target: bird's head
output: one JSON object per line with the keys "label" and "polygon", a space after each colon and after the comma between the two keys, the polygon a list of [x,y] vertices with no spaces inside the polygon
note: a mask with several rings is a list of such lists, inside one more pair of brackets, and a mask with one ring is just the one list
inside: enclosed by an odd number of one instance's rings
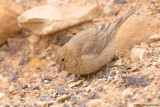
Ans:
{"label": "bird's head", "polygon": [[56,54],[55,59],[55,60],[58,65],[58,72],[61,72],[65,67],[66,63],[68,59],[68,51],[67,47],[63,47],[61,48],[60,48]]}

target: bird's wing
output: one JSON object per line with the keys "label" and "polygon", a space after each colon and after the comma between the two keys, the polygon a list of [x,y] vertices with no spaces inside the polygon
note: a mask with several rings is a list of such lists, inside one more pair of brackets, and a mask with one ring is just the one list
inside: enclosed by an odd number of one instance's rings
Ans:
{"label": "bird's wing", "polygon": [[88,59],[97,57],[103,50],[112,39],[115,39],[116,35],[117,32],[120,27],[125,20],[131,15],[135,12],[135,9],[133,9],[131,10],[124,15],[125,16],[120,17],[114,21],[107,24],[104,24],[95,28],[93,28],[92,33],[87,33],[92,35],[88,35],[88,37],[90,37],[87,43],[85,44],[84,45],[81,52],[82,52],[81,55],[82,55],[81,58],[84,59]]}
{"label": "bird's wing", "polygon": [[[115,24],[111,23],[105,25],[103,25],[93,29],[92,31],[94,31],[90,34],[93,34],[89,36],[91,38],[88,38],[88,42],[85,44],[84,45],[81,52],[82,52],[81,55],[82,55],[81,58],[83,59],[87,59],[94,58],[100,54],[106,46],[111,40],[115,35],[116,31]],[[94,32],[94,34],[92,33]]]}

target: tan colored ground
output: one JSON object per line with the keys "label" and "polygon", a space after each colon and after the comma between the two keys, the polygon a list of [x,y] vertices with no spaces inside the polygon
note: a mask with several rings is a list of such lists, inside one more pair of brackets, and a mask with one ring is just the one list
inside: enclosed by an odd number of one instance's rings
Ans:
{"label": "tan colored ground", "polygon": [[[97,72],[93,74],[84,76],[77,76],[70,74],[66,72],[57,73],[55,64],[54,60],[54,56],[57,50],[65,43],[75,34],[80,31],[84,29],[108,22],[114,19],[116,17],[114,15],[108,16],[101,13],[101,14],[96,21],[86,23],[60,32],[47,37],[41,38],[38,43],[33,44],[28,41],[27,36],[32,34],[26,32],[22,32],[18,37],[8,40],[8,45],[7,43],[0,47],[0,105],[6,107],[73,107],[134,107],[140,107],[144,106],[148,107],[160,107],[160,41],[152,42],[150,43],[145,41],[135,47],[137,47],[146,50],[147,58],[143,61],[132,63],[130,56],[130,51],[127,51],[125,54],[117,56],[111,63],[102,68]],[[158,0],[142,0],[141,2],[137,2],[132,0],[127,0],[130,2],[123,4],[113,4],[114,8],[119,12],[118,16],[123,14],[128,9],[135,6],[140,8],[146,10],[149,16],[157,17],[158,19],[158,14],[160,14],[160,6],[158,11],[157,7],[160,3]],[[122,59],[122,64],[119,66],[115,66],[114,64],[118,57]],[[107,0],[99,0],[100,6],[103,7],[107,2]]]}

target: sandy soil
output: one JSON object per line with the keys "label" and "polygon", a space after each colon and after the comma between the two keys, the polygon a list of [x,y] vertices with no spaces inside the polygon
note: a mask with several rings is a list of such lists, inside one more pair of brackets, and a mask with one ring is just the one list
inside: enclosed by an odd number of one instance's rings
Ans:
{"label": "sandy soil", "polygon": [[[127,10],[134,6],[139,7],[145,8],[149,8],[147,12],[151,15],[159,14],[160,10],[160,7],[158,8],[160,4],[159,0],[143,0],[139,2],[128,0],[128,2],[123,4],[118,3],[114,3],[113,6],[116,11],[115,14],[108,16],[102,12],[101,14],[95,21],[86,23],[57,33],[46,37],[41,38],[37,43],[31,43],[28,40],[28,36],[32,35],[30,32],[22,31],[18,37],[12,38],[7,43],[0,47],[0,106],[3,107],[133,107],[131,106],[138,107],[146,106],[155,107],[160,107],[160,45],[160,41],[153,42],[149,42],[145,41],[139,45],[133,46],[146,50],[147,56],[145,60],[138,61],[133,63],[130,57],[130,51],[129,51],[122,55],[116,56],[116,58],[104,67],[103,66],[100,70],[93,74],[82,76],[76,76],[72,74],[69,74],[66,72],[57,73],[55,64],[54,60],[54,56],[57,50],[64,44],[74,35],[78,32],[84,29],[108,22],[112,20],[116,17],[122,14]],[[102,8],[110,1],[108,0],[99,0],[100,6]],[[118,66],[114,64],[118,59],[122,59]],[[16,42],[16,44],[12,45],[12,41]],[[37,0],[36,5],[41,2]],[[25,2],[19,2],[24,5],[25,5]],[[121,1],[126,1],[124,0],[118,0]],[[43,1],[42,4],[46,2]],[[28,3],[32,3],[31,1]],[[27,7],[28,1],[26,5]]]}

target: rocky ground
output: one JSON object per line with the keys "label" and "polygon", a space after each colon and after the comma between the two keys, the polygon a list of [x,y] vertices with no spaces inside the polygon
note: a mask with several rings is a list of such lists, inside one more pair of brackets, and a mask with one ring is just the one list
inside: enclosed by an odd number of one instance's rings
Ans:
{"label": "rocky ground", "polygon": [[[159,18],[160,6],[159,8],[160,2],[157,0],[142,0],[141,2],[137,2],[130,0],[123,2],[126,0],[114,0],[115,2],[113,6],[112,11],[106,11],[100,15],[96,20],[92,22],[88,22],[57,33],[49,36],[42,37],[36,36],[28,31],[22,30],[19,36],[12,38],[8,39],[6,43],[0,47],[0,107],[140,107],[144,106],[148,107],[160,107],[160,41],[160,37],[159,30],[150,38],[139,44],[134,46],[128,51],[123,54],[117,56],[108,64],[95,73],[90,75],[76,76],[72,74],[69,74],[66,72],[57,73],[54,58],[56,51],[70,39],[74,35],[80,31],[84,29],[110,21],[114,19],[118,13],[123,13],[128,9],[135,6],[138,7],[150,8],[147,12],[151,15],[157,15],[157,18]],[[30,8],[38,5],[45,4],[46,0],[33,1],[14,0],[28,8]],[[100,6],[103,7],[110,1],[108,0],[99,0]],[[32,4],[30,6],[27,4]],[[106,12],[108,14],[103,14]]]}

